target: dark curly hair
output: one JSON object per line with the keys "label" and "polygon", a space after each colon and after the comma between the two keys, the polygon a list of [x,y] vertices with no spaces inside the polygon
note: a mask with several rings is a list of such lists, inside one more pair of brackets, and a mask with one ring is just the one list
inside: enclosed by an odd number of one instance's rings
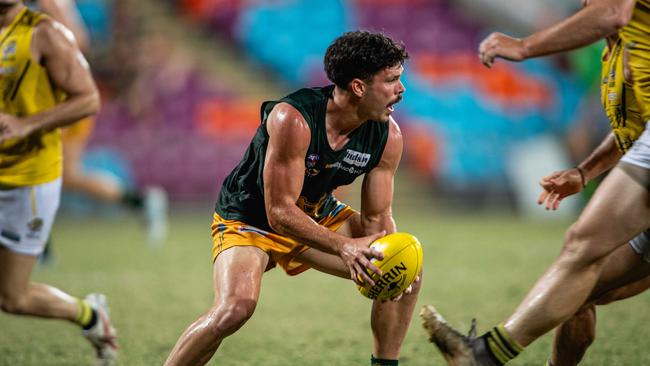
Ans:
{"label": "dark curly hair", "polygon": [[324,68],[329,79],[340,88],[346,89],[350,81],[356,78],[366,81],[370,80],[373,75],[385,68],[403,64],[409,56],[403,43],[394,41],[390,38],[380,33],[374,33],[367,31],[353,31],[345,33],[336,39],[327,49],[324,59]]}

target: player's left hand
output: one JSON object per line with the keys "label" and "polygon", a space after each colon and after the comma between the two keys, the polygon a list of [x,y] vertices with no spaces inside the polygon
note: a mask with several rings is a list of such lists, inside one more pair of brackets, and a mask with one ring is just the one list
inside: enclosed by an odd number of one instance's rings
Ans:
{"label": "player's left hand", "polygon": [[561,202],[564,198],[580,192],[584,188],[581,173],[576,167],[555,172],[541,179],[539,183],[543,190],[538,198],[537,202],[540,206],[545,203],[546,210],[557,210]]}
{"label": "player's left hand", "polygon": [[29,130],[27,125],[23,123],[15,116],[3,113],[0,113],[0,143],[1,143],[9,139],[20,139],[25,137],[29,134]]}
{"label": "player's left hand", "polygon": [[523,42],[521,39],[511,37],[501,33],[496,32],[491,34],[480,43],[479,48],[479,57],[482,64],[489,68],[492,66],[496,58],[501,58],[512,61],[521,61],[527,58]]}

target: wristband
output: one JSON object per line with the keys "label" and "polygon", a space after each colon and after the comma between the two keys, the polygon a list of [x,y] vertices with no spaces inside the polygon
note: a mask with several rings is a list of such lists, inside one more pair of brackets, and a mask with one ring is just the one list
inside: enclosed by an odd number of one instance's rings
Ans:
{"label": "wristband", "polygon": [[586,184],[584,172],[579,166],[576,166],[575,169],[579,172],[581,180],[582,186],[583,188],[586,187]]}

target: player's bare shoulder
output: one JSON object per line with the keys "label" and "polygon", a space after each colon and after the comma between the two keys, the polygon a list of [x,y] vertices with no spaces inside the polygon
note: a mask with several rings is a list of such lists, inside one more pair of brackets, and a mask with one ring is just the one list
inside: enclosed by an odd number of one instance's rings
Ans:
{"label": "player's bare shoulder", "polygon": [[31,50],[32,56],[39,61],[43,56],[47,56],[57,52],[74,52],[78,51],[78,46],[75,37],[71,30],[61,23],[48,16],[43,16],[39,22],[34,27],[31,46]]}
{"label": "player's bare shoulder", "polygon": [[390,142],[391,139],[396,140],[393,142],[397,142],[398,139],[401,143],[402,137],[402,133],[398,123],[395,120],[391,115],[388,122],[389,126],[389,134],[388,138]]}
{"label": "player's bare shoulder", "polygon": [[310,129],[308,124],[300,111],[289,103],[282,102],[275,105],[269,114],[266,124],[269,135],[276,135],[286,139],[284,142],[297,141],[293,139],[300,139],[309,138],[310,134]]}
{"label": "player's bare shoulder", "polygon": [[275,105],[271,111],[269,115],[269,121],[285,125],[301,125],[306,124],[305,118],[298,109],[290,104],[285,102],[282,102]]}
{"label": "player's bare shoulder", "polygon": [[392,116],[388,120],[389,129],[387,141],[384,150],[380,164],[388,164],[396,169],[400,162],[403,148],[403,138],[401,130],[399,126]]}

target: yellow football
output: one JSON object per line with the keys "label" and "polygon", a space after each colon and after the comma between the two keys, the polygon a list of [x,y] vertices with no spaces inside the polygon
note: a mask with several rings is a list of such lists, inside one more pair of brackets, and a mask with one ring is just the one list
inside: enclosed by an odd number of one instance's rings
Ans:
{"label": "yellow football", "polygon": [[420,272],[422,267],[422,247],[418,239],[411,234],[398,232],[383,237],[373,242],[371,246],[384,254],[384,260],[371,259],[371,262],[383,272],[381,276],[367,271],[375,283],[374,287],[366,284],[366,286],[357,286],[361,294],[371,299],[378,299],[383,300],[392,298],[398,295],[405,290],[412,284]]}

